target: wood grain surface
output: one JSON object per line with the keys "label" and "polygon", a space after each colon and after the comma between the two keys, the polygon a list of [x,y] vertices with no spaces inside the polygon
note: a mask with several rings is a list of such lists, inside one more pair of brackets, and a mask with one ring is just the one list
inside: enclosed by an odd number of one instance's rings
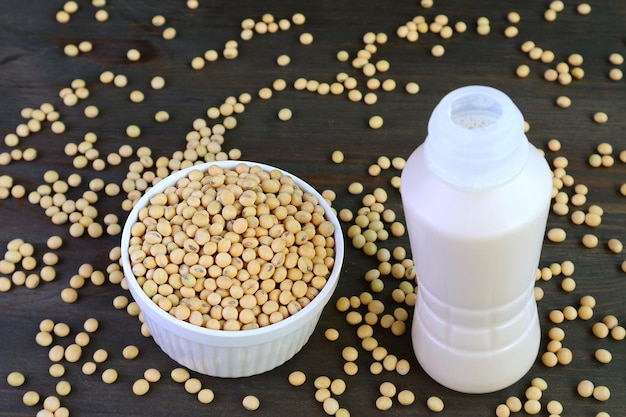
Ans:
{"label": "wood grain surface", "polygon": [[[355,329],[333,305],[337,299],[371,290],[363,275],[379,263],[348,244],[340,283],[309,342],[292,360],[265,374],[239,379],[220,379],[192,373],[216,394],[212,404],[202,404],[168,376],[177,365],[150,339],[141,335],[139,319],[113,307],[114,297],[131,295],[117,284],[84,284],[75,303],[64,303],[59,296],[83,263],[106,272],[111,249],[119,245],[119,235],[71,238],[68,224],[54,225],[38,204],[10,196],[0,201],[0,254],[11,239],[20,238],[34,246],[38,273],[48,236],[62,235],[65,245],[57,251],[56,279],[31,289],[15,285],[0,296],[0,416],[35,416],[61,379],[71,383],[72,394],[59,400],[72,416],[139,416],[248,415],[241,402],[245,394],[257,395],[261,405],[255,413],[262,416],[327,415],[315,398],[314,378],[321,375],[345,379],[348,389],[335,399],[354,416],[389,415],[428,416],[427,398],[436,394],[445,402],[445,416],[494,416],[496,407],[512,395],[522,398],[533,377],[543,377],[549,385],[541,400],[543,417],[550,399],[562,402],[565,416],[591,417],[604,410],[612,417],[626,416],[626,342],[594,337],[590,327],[609,313],[626,323],[626,277],[620,266],[625,257],[606,248],[609,238],[626,239],[626,204],[619,187],[626,181],[626,168],[618,155],[626,149],[626,92],[623,79],[615,82],[608,77],[610,69],[626,67],[608,62],[610,53],[626,54],[626,1],[592,0],[590,14],[582,16],[575,10],[579,2],[567,2],[553,23],[543,19],[549,1],[522,2],[438,0],[428,9],[415,0],[381,1],[200,1],[197,10],[189,9],[184,0],[107,0],[108,22],[95,21],[96,8],[87,0],[78,1],[79,8],[64,25],[54,19],[65,2],[4,0],[0,6],[0,134],[4,137],[26,122],[20,111],[52,102],[67,130],[55,135],[47,122],[13,148],[0,142],[0,153],[36,148],[34,161],[14,160],[0,169],[29,193],[44,183],[43,173],[55,169],[63,179],[76,172],[82,176],[82,185],[68,191],[67,198],[78,199],[96,177],[121,185],[135,156],[102,171],[75,168],[64,150],[67,143],[80,143],[87,132],[97,133],[95,147],[103,158],[125,145],[151,148],[153,159],[184,151],[195,118],[209,121],[206,112],[230,97],[249,92],[253,99],[237,117],[237,127],[225,133],[223,150],[241,149],[242,158],[278,166],[310,182],[319,190],[336,191],[335,209],[360,209],[362,196],[349,195],[347,188],[354,180],[364,184],[366,194],[381,186],[389,192],[387,206],[403,219],[399,193],[389,182],[401,172],[392,168],[374,177],[367,170],[381,156],[406,158],[427,136],[427,121],[434,106],[450,90],[468,84],[484,84],[499,88],[515,101],[529,124],[528,138],[552,160],[561,155],[568,159],[567,173],[589,189],[586,203],[569,209],[586,211],[593,204],[603,207],[602,224],[596,228],[574,225],[568,216],[549,215],[548,228],[561,227],[568,233],[564,243],[545,242],[540,267],[569,260],[575,263],[576,290],[568,293],[561,289],[562,275],[536,284],[546,293],[538,303],[542,327],[542,352],[546,349],[549,311],[580,305],[581,296],[592,295],[597,302],[592,319],[560,323],[566,334],[562,344],[573,352],[572,364],[546,368],[539,359],[523,380],[502,391],[483,395],[459,394],[436,384],[422,371],[413,354],[409,331],[398,337],[376,324],[373,335],[393,354],[410,361],[412,371],[403,376],[389,370],[375,376],[369,372],[372,356],[361,348]],[[380,80],[393,79],[398,86],[392,91],[375,90],[378,100],[374,105],[350,101],[346,95],[324,95],[292,87],[298,77],[332,84],[341,72],[353,77],[364,94],[368,77],[349,63],[364,46],[364,33],[386,33],[389,41],[379,45],[370,62],[388,60],[390,71],[374,75]],[[48,349],[34,343],[39,324],[44,318],[69,324],[72,332],[67,338],[55,337],[54,344],[69,345],[88,317],[98,318],[100,325],[77,363],[62,361],[67,371],[60,379],[49,375]],[[448,16],[451,25],[463,20],[468,30],[445,39],[434,33],[423,33],[415,43],[396,36],[397,29],[419,15],[430,23],[439,15]],[[240,39],[241,20],[272,14],[276,20],[289,18],[300,11],[307,21],[288,30]],[[567,85],[544,80],[543,73],[575,52],[583,56],[584,77]],[[384,380],[415,393],[416,403],[402,407],[394,397],[392,409],[382,412],[374,406]],[[123,223],[127,214],[121,207],[125,193],[112,197],[98,191],[98,221],[111,212]],[[85,80],[90,96],[72,107],[64,105],[58,93],[77,79]],[[131,386],[149,367],[160,369],[163,378],[143,397],[134,396]],[[583,378],[611,389],[611,398],[604,402],[578,396],[576,386]],[[587,161],[602,141],[613,145],[614,166],[593,168]],[[519,46],[530,39],[556,57],[550,64],[531,59]],[[348,345],[359,347],[358,374],[345,375],[341,350]],[[108,350],[110,358],[89,377],[80,368],[100,348]],[[129,85],[121,89],[98,81],[103,70],[128,76]],[[384,301],[388,312],[399,306],[389,295],[400,281],[387,276],[384,291],[374,296]],[[214,48],[221,57],[200,70],[191,69],[191,60]],[[510,39],[504,36],[509,11],[520,13],[519,35]],[[64,45],[92,41],[93,50],[70,58],[63,53]],[[288,87],[265,100],[258,97],[259,88],[271,87],[275,79],[284,79]],[[304,370],[308,379],[302,387],[291,387],[286,379],[293,370]],[[16,389],[4,381],[12,370],[25,374],[27,383]],[[221,56],[226,41],[238,40],[238,58],[229,60]],[[592,354],[600,347],[612,351],[613,362],[601,365]],[[99,375],[106,368],[118,369],[118,382],[104,385]],[[22,403],[23,393],[36,390],[43,400],[31,408]],[[141,349],[138,359],[123,360],[122,348],[132,343]],[[489,18],[491,30],[488,35],[477,35],[476,22],[482,16]],[[378,243],[380,247],[409,246],[407,235]],[[600,238],[597,248],[583,248],[581,238],[590,232]],[[125,128],[132,123],[142,127],[139,139],[126,138]],[[382,115],[385,125],[376,131],[367,126],[371,115]],[[323,338],[325,328],[338,328],[341,337],[333,343]],[[163,75],[167,85],[161,90],[150,89],[150,78]],[[100,116],[91,120],[82,114],[87,104],[99,107]],[[131,90],[142,90],[146,101],[132,104],[128,97]],[[280,108],[291,108],[294,117],[285,123],[276,117]],[[155,123],[153,115],[163,109],[171,115],[168,123]],[[445,55],[435,59],[429,51],[436,43],[445,46]],[[130,63],[125,53],[133,47],[141,52],[141,60]],[[341,149],[346,157],[342,164],[331,163],[331,152]],[[573,104],[566,110],[555,105],[558,96],[568,96]],[[407,94],[404,86],[411,81],[421,85],[418,95]],[[162,39],[163,27],[177,28],[175,40]],[[529,65],[530,75],[523,79],[514,74],[520,64]],[[562,149],[552,153],[546,146],[552,137],[561,141]],[[596,124],[591,116],[600,111],[608,114],[608,123]],[[311,45],[302,45],[297,38],[306,31],[315,37]],[[275,61],[282,53],[291,56],[291,64],[281,68]],[[160,28],[151,24],[153,15],[163,15],[168,23]],[[348,62],[337,61],[336,54],[343,49],[351,55]],[[574,186],[561,190],[572,197]]]}

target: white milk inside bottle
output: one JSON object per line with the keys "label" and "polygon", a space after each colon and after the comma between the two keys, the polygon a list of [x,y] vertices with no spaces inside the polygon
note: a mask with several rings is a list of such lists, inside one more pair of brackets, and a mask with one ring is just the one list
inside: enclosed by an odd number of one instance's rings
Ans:
{"label": "white milk inside bottle", "polygon": [[418,294],[412,328],[413,347],[420,365],[434,380],[451,389],[468,393],[492,392],[509,386],[524,376],[536,360],[540,342],[540,328],[534,292],[535,272],[538,266],[551,198],[552,176],[548,164],[538,150],[529,143],[524,133],[522,114],[507,95],[493,88],[482,86],[469,86],[452,91],[435,108],[429,121],[427,139],[411,155],[402,173],[401,193],[412,252],[418,274]]}

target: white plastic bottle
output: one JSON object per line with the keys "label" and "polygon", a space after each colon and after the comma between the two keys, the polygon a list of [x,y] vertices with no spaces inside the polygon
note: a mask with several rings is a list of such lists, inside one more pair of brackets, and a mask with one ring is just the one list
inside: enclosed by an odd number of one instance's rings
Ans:
{"label": "white plastic bottle", "polygon": [[428,136],[409,158],[402,174],[401,193],[413,257],[416,264],[419,287],[412,328],[413,348],[422,367],[434,380],[451,389],[468,393],[486,393],[505,388],[524,376],[536,360],[540,342],[540,328],[534,292],[535,271],[538,266],[551,198],[552,176],[547,162],[528,141],[524,133],[522,114],[507,95],[493,88],[482,86],[467,86],[453,91],[444,97],[434,110],[428,123]]}

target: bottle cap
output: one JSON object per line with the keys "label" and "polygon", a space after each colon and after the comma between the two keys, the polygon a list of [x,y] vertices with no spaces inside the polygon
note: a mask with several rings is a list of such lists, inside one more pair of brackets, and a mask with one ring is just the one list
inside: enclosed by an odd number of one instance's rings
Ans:
{"label": "bottle cap", "polygon": [[428,123],[428,134],[424,146],[424,157],[430,169],[443,180],[457,187],[472,190],[492,188],[503,184],[517,175],[523,168],[528,158],[530,145],[524,133],[524,121],[521,112],[507,95],[492,87],[472,85],[456,89],[445,96],[435,108]]}

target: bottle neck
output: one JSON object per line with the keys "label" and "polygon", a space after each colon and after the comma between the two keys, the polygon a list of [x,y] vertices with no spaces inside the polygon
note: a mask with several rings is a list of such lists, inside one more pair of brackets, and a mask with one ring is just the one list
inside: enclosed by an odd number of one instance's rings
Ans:
{"label": "bottle neck", "polygon": [[501,185],[518,175],[526,163],[531,146],[524,133],[524,123],[522,114],[509,97],[500,91],[487,86],[466,86],[453,91],[444,97],[434,110],[428,123],[428,134],[424,146],[424,157],[429,168],[440,178],[451,185],[468,190],[479,190],[493,188]]}

